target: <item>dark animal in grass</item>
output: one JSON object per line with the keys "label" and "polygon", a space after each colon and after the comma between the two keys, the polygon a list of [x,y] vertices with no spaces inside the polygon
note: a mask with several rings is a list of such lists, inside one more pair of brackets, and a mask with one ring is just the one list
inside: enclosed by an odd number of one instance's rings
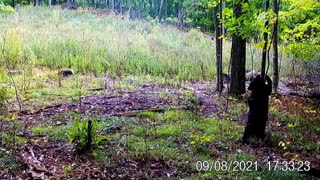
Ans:
{"label": "dark animal in grass", "polygon": [[264,79],[259,75],[258,74],[251,82],[248,88],[248,89],[252,91],[252,93],[248,100],[249,107],[248,122],[247,122],[243,137],[242,139],[244,143],[247,143],[249,138],[253,137],[259,139],[264,140],[265,136],[266,123],[268,118],[268,98],[272,91],[272,82],[269,76],[268,76]]}
{"label": "dark animal in grass", "polygon": [[72,69],[62,69],[59,71],[59,75],[63,77],[67,77],[73,75],[74,75],[74,73]]}

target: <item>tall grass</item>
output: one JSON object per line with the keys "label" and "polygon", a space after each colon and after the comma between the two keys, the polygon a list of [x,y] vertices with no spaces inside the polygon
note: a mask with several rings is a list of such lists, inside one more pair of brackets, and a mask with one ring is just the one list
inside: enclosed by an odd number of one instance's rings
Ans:
{"label": "tall grass", "polygon": [[[62,10],[57,7],[53,8],[39,7],[24,7],[19,9],[12,15],[6,17],[0,18],[0,34],[1,38],[0,43],[3,44],[3,36],[8,40],[5,50],[11,63],[13,69],[20,61],[22,64],[29,63],[36,66],[45,66],[53,69],[68,68],[72,68],[77,72],[81,72],[86,73],[91,72],[98,74],[106,72],[118,75],[130,74],[137,75],[144,75],[146,74],[158,76],[188,80],[210,80],[214,78],[216,73],[215,60],[215,50],[214,41],[207,37],[197,30],[191,30],[188,32],[179,31],[174,28],[161,25],[153,21],[148,22],[144,21],[131,21],[113,16],[97,16],[84,11],[74,11]],[[224,41],[224,71],[227,71],[230,55],[231,46],[229,41]],[[258,69],[260,62],[260,54],[259,50],[254,56],[254,68]],[[248,48],[247,61],[247,69],[251,68],[250,53]],[[0,61],[2,65],[4,61],[3,56],[0,56]]]}
{"label": "tall grass", "polygon": [[[141,22],[125,20],[110,16],[106,17],[100,17],[84,12],[80,12],[66,11],[55,8],[51,9],[42,7],[37,8],[31,7],[26,7],[20,9],[14,14],[5,18],[0,19],[0,35],[8,40],[13,39],[20,39],[19,44],[16,43],[6,44],[6,54],[10,54],[10,60],[14,64],[18,62],[17,58],[22,57],[21,53],[36,66],[45,66],[53,69],[66,68],[72,68],[79,72],[89,72],[100,73],[105,72],[121,74],[136,74],[141,75],[146,74],[183,79],[212,79],[215,74],[215,62],[213,41],[206,38],[200,32],[193,30],[187,33],[179,32],[173,28],[165,27],[153,22]],[[16,58],[11,52],[19,53]],[[1,55],[1,62],[5,61]],[[3,44],[3,37],[0,43]]]}

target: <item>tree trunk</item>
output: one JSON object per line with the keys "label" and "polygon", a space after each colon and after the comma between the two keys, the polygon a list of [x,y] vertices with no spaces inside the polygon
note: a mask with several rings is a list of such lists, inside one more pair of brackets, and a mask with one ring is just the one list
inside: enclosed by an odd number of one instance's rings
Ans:
{"label": "tree trunk", "polygon": [[165,3],[165,16],[167,19],[168,15],[168,8],[169,4],[168,6],[168,0],[166,0]]}
{"label": "tree trunk", "polygon": [[177,25],[180,30],[183,26],[183,22],[182,11],[182,0],[179,0],[178,3],[178,21]]}
{"label": "tree trunk", "polygon": [[138,11],[138,18],[141,19],[141,2],[139,0]]}
{"label": "tree trunk", "polygon": [[[266,32],[263,33],[264,39],[264,44],[262,56],[261,69],[261,75],[264,79],[265,78],[266,72],[266,61],[268,49],[268,33]],[[269,0],[265,0],[265,12],[267,12],[269,8]],[[269,23],[268,19],[265,23],[265,28],[267,28],[269,24]]]}
{"label": "tree trunk", "polygon": [[163,1],[165,0],[161,0],[158,11],[158,16],[157,14],[158,20],[160,23],[161,21],[162,15],[162,11]]}
{"label": "tree trunk", "polygon": [[135,19],[133,17],[133,13],[131,4],[130,3],[129,10],[129,19],[131,20]]}
{"label": "tree trunk", "polygon": [[217,89],[216,89],[219,93],[219,95],[220,97],[223,89],[222,64],[222,44],[223,42],[221,38],[220,37],[222,34],[222,28],[223,28],[220,20],[219,19],[219,13],[221,18],[222,8],[222,4],[220,0],[219,6],[218,4],[214,9],[215,23],[215,29],[216,51],[216,66],[217,72]]}
{"label": "tree trunk", "polygon": [[[221,11],[220,15],[221,13],[222,22],[224,22],[224,16],[222,16],[222,10],[226,7],[226,3],[224,0],[222,3],[222,7]],[[222,27],[222,34],[225,34],[226,30],[225,32],[225,27]]]}
{"label": "tree trunk", "polygon": [[111,0],[111,5],[113,13],[115,10],[115,0]]}
{"label": "tree trunk", "polygon": [[153,0],[149,0],[150,8],[149,15],[152,16],[154,3],[153,4]]}
{"label": "tree trunk", "polygon": [[[232,39],[231,56],[231,79],[230,90],[230,94],[235,95],[239,95],[245,93],[245,73],[246,53],[246,39],[238,35],[233,35]],[[242,9],[242,2],[247,2],[247,0],[245,0],[240,3],[235,4],[234,12],[237,19],[239,17],[243,14]]]}
{"label": "tree trunk", "polygon": [[276,20],[273,26],[273,46],[273,86],[274,92],[278,92],[277,91],[279,80],[279,75],[278,58],[278,26],[279,8],[279,4],[280,0],[273,0],[273,11],[276,15]]}

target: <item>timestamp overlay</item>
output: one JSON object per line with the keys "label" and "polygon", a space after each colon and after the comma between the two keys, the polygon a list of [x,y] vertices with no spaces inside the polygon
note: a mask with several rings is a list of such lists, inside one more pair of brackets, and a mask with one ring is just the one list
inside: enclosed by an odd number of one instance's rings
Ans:
{"label": "timestamp overlay", "polygon": [[268,170],[271,171],[278,171],[276,170],[285,171],[309,171],[311,167],[310,166],[310,161],[268,161],[267,164]]}
{"label": "timestamp overlay", "polygon": [[258,169],[258,162],[256,161],[217,161],[211,160],[209,161],[197,161],[195,165],[196,169],[200,172],[200,171],[204,172],[209,171],[257,171]]}
{"label": "timestamp overlay", "polygon": [[209,160],[205,161],[198,161],[195,163],[195,167],[198,172],[219,171],[248,171],[246,172],[254,171],[258,171],[262,166],[266,168],[266,170],[271,171],[309,171],[311,167],[310,166],[310,162],[308,161],[269,161],[265,163],[263,163],[256,161],[234,161]]}

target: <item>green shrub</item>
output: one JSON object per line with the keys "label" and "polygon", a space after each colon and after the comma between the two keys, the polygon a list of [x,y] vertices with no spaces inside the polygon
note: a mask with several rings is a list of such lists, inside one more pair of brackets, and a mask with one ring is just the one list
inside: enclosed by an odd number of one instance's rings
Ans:
{"label": "green shrub", "polygon": [[0,62],[4,64],[4,62],[8,63],[8,65],[10,69],[14,69],[17,68],[18,65],[22,63],[22,59],[24,54],[23,42],[23,38],[21,34],[17,31],[14,29],[6,29],[5,28],[3,37],[4,35],[5,43],[2,45],[4,45],[4,49],[5,59],[0,60]]}
{"label": "green shrub", "polygon": [[14,13],[15,11],[11,6],[5,5],[0,2],[0,17]]}
{"label": "green shrub", "polygon": [[6,105],[6,101],[8,98],[8,92],[6,88],[2,87],[0,89],[0,115],[5,113],[6,111],[6,107],[7,109]]}
{"label": "green shrub", "polygon": [[33,127],[31,130],[34,134],[41,135],[47,134],[48,130],[45,128],[37,127]]}
{"label": "green shrub", "polygon": [[83,122],[82,123],[81,118],[82,117],[78,116],[73,120],[73,122],[69,130],[69,141],[75,144],[75,147],[78,152],[83,152],[87,150],[88,150],[89,147],[87,147],[88,137],[88,129],[89,120],[92,124],[91,132],[92,142],[91,147],[95,147],[100,144],[103,140],[107,140],[106,139],[104,136],[97,134],[97,118],[87,119]]}

